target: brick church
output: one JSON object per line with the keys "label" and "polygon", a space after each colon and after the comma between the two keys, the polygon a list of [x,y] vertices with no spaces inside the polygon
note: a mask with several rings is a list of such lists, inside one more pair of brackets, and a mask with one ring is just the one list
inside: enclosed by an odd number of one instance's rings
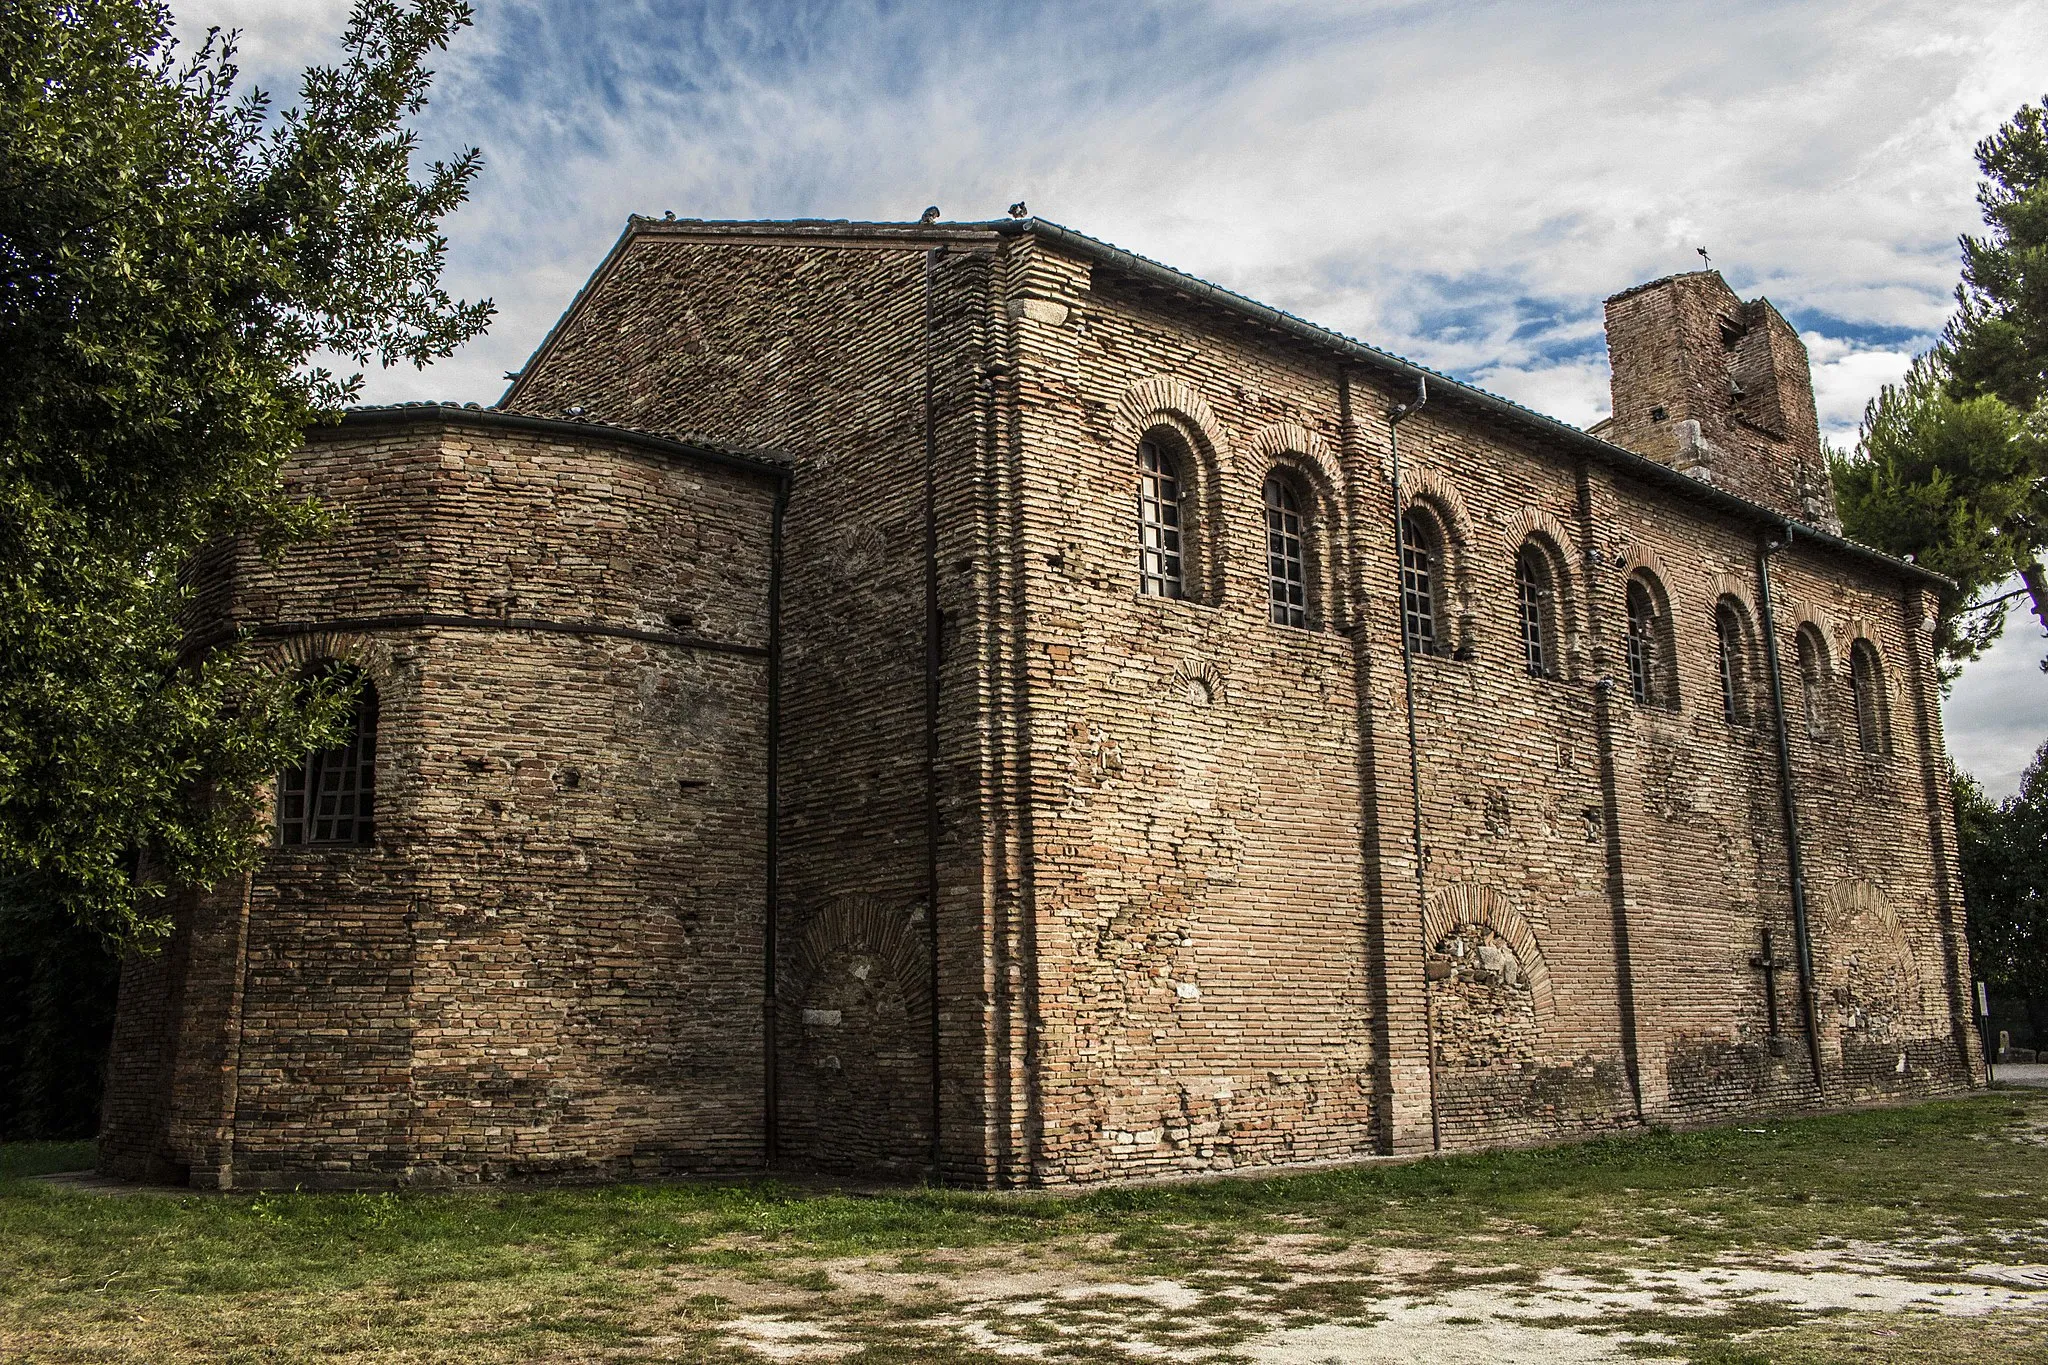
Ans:
{"label": "brick church", "polygon": [[498,405],[361,409],[310,437],[289,479],[347,514],[341,529],[274,562],[230,544],[199,563],[194,650],[242,637],[279,670],[347,669],[363,681],[352,738],[266,789],[277,841],[254,876],[185,899],[168,949],[125,966],[101,1139],[105,1170],[214,1188],[608,1178],[785,1167],[987,1186],[1052,1185],[1484,1147],[1957,1091],[1980,1084],[1930,632],[1940,579],[1838,535],[1803,346],[1778,311],[1702,271],[1635,287],[1607,301],[1614,417],[1586,432],[1054,224],[634,221]]}

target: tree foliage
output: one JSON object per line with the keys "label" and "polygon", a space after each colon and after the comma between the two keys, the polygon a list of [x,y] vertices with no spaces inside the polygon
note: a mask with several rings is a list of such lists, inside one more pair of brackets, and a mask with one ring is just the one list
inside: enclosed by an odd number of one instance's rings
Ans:
{"label": "tree foliage", "polygon": [[1962,236],[1962,280],[1956,291],[1958,310],[1943,335],[1958,395],[1993,395],[2022,412],[2033,412],[2048,395],[2048,126],[2044,126],[2044,105],[2023,107],[1992,136],[1978,143],[1975,156],[1984,175],[1977,197],[1988,232],[1984,237]]}
{"label": "tree foliage", "polygon": [[[1856,452],[1831,459],[1839,509],[1848,534],[1894,554],[1908,555],[1958,581],[1962,589],[1944,599],[1938,645],[1947,677],[2001,634],[2009,597],[2026,596],[2044,629],[2048,629],[2048,576],[2040,562],[2048,546],[2048,270],[2048,136],[2042,107],[2026,106],[1975,150],[1983,175],[1977,195],[1988,233],[1961,238],[1963,269],[1955,313],[1936,349],[1918,359],[1904,382],[1887,388],[1868,406]],[[2017,594],[1997,591],[2016,575],[2023,585]]]}
{"label": "tree foliage", "polygon": [[1947,676],[1990,645],[2002,633],[2004,603],[1972,611],[1965,608],[1993,597],[2001,585],[2035,565],[2048,530],[2048,445],[2034,423],[1995,395],[1956,396],[1941,352],[1919,356],[1902,383],[1885,386],[1867,408],[1854,456],[1835,456],[1833,474],[1839,512],[1848,534],[1956,580],[1959,590],[1946,596],[1935,643]]}
{"label": "tree foliage", "polygon": [[262,92],[238,93],[233,38],[211,33],[183,56],[161,0],[15,0],[0,9],[0,888],[12,901],[50,904],[117,944],[145,941],[165,930],[162,895],[172,886],[212,884],[251,865],[263,834],[245,793],[332,735],[349,699],[329,682],[304,682],[258,668],[236,644],[196,658],[182,655],[188,565],[205,546],[240,535],[274,551],[329,524],[322,508],[286,496],[280,470],[307,430],[352,399],[362,383],[314,363],[328,353],[358,364],[428,363],[487,326],[490,304],[455,302],[439,285],[445,249],[437,224],[463,201],[480,162],[474,149],[414,173],[417,116],[432,78],[425,61],[471,18],[463,0],[358,0],[344,35],[344,60],[305,72],[297,107],[276,115]]}
{"label": "tree foliage", "polygon": [[2048,1021],[2048,744],[2043,745],[2024,775],[2016,794],[1994,805],[1972,779],[1959,773],[1955,780],[1955,804],[1973,970],[1995,993],[2026,1001],[2038,1035]]}

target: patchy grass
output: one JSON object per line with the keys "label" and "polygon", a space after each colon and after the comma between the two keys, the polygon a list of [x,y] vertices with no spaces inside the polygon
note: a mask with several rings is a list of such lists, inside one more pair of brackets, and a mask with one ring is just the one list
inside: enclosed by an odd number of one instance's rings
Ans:
{"label": "patchy grass", "polygon": [[[749,1358],[728,1326],[751,1315],[817,1324],[838,1360],[987,1360],[992,1342],[1030,1342],[1052,1359],[1127,1359],[1115,1327],[1173,1349],[1228,1360],[1264,1329],[1313,1322],[1375,1324],[1386,1300],[1457,1302],[1449,1331],[1475,1302],[1540,1303],[1547,1277],[1562,1273],[1617,1291],[1645,1268],[1692,1269],[1846,1247],[1912,1261],[1916,1278],[1966,1277],[1974,1266],[2048,1263],[2048,1093],[2007,1092],[1915,1107],[1686,1133],[1643,1133],[1553,1149],[1063,1196],[922,1190],[867,1196],[770,1181],[377,1194],[108,1195],[62,1190],[29,1177],[90,1164],[81,1144],[0,1145],[0,1358],[11,1360],[700,1360]],[[2048,1360],[2040,1313],[1948,1318],[1848,1313],[1839,1321],[1780,1303],[1727,1300],[1617,1309],[1587,1328],[1641,1353],[1704,1361]],[[1200,1306],[1173,1311],[1139,1298],[1060,1299],[1060,1284],[1113,1281],[1200,1284]],[[1375,1258],[1410,1258],[1392,1272]]]}

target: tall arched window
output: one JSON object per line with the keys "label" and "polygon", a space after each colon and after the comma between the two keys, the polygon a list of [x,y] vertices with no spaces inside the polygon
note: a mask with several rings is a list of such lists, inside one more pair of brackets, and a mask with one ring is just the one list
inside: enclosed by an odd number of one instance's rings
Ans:
{"label": "tall arched window", "polygon": [[1825,646],[1818,630],[1811,624],[1800,626],[1796,639],[1797,657],[1806,729],[1809,738],[1820,739],[1827,735],[1830,727],[1824,679],[1827,671]]}
{"label": "tall arched window", "polygon": [[1437,596],[1440,574],[1435,531],[1426,518],[1412,509],[1402,514],[1401,581],[1404,645],[1411,654],[1432,654],[1437,652]]}
{"label": "tall arched window", "polygon": [[1175,460],[1158,441],[1147,439],[1140,442],[1138,458],[1139,470],[1138,506],[1140,534],[1140,593],[1178,599],[1184,596],[1180,506],[1181,482]]}
{"label": "tall arched window", "polygon": [[1889,752],[1888,717],[1886,710],[1881,665],[1874,646],[1867,640],[1857,639],[1851,647],[1851,680],[1855,709],[1859,746],[1864,753],[1876,755]]}
{"label": "tall arched window", "polygon": [[362,680],[347,735],[338,746],[310,754],[303,763],[278,775],[277,792],[279,842],[285,845],[352,845],[372,843],[374,836],[374,767],[378,707],[375,689],[367,680]]}
{"label": "tall arched window", "polygon": [[1656,601],[1648,583],[1638,575],[1628,581],[1626,592],[1626,657],[1633,700],[1638,704],[1646,705],[1663,700],[1659,695],[1659,672],[1663,662],[1659,659]]}
{"label": "tall arched window", "polygon": [[1746,724],[1748,717],[1747,698],[1748,670],[1744,621],[1740,609],[1732,599],[1724,597],[1717,605],[1715,615],[1718,660],[1724,718],[1731,725]]}
{"label": "tall arched window", "polygon": [[1263,490],[1268,542],[1270,620],[1276,624],[1298,627],[1308,626],[1308,573],[1301,505],[1286,477],[1275,472],[1266,478]]}
{"label": "tall arched window", "polygon": [[1549,677],[1557,673],[1558,655],[1552,618],[1555,590],[1552,567],[1548,558],[1538,546],[1532,543],[1524,545],[1518,554],[1516,564],[1517,597],[1526,673],[1533,677]]}

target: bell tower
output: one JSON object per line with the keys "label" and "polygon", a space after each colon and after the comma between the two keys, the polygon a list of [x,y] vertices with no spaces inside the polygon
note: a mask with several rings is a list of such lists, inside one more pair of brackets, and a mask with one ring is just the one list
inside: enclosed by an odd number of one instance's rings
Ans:
{"label": "bell tower", "polygon": [[1808,358],[1797,333],[1767,299],[1742,300],[1715,270],[1702,270],[1639,285],[1606,300],[1605,325],[1610,360],[1613,415],[1594,434],[1810,525],[1839,532],[1833,493],[1820,440]]}

